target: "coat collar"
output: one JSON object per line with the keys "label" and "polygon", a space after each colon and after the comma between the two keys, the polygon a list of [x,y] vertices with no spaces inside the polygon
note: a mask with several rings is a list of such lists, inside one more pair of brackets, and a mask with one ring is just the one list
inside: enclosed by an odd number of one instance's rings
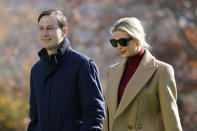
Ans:
{"label": "coat collar", "polygon": [[68,39],[68,38],[65,37],[62,43],[61,45],[60,43],[60,46],[57,51],[58,54],[62,55],[70,49],[71,49],[70,43]]}
{"label": "coat collar", "polygon": [[[52,54],[54,55],[59,54],[57,55],[62,55],[71,48],[70,43],[68,39],[68,38],[65,37],[64,39],[60,44],[59,48],[57,49],[57,53],[56,54]],[[42,48],[38,53],[38,57],[39,56],[41,60],[48,60],[49,58],[49,56],[47,52],[46,48]]]}
{"label": "coat collar", "polygon": [[124,69],[126,65],[126,59],[124,59],[124,60],[117,64],[112,66],[113,67],[109,69],[110,75],[111,73],[110,78],[111,79],[107,81],[111,83],[108,83],[109,87],[108,85],[109,88],[107,88],[107,92],[108,92],[106,96],[107,97],[108,97],[109,102],[108,102],[110,107],[109,109],[112,114],[112,116],[114,116],[117,110],[118,106],[118,94],[119,84],[121,80],[122,74],[123,76]]}
{"label": "coat collar", "polygon": [[[155,64],[155,59],[148,50],[145,50],[145,53],[136,71],[132,77],[129,81],[125,89],[124,93],[120,102],[119,106],[117,106],[118,98],[118,90],[120,81],[125,68],[126,60],[120,63],[112,69],[115,74],[112,76],[116,76],[115,77],[111,79],[114,79],[114,82],[113,87],[111,86],[113,88],[111,94],[115,95],[113,97],[109,97],[111,98],[110,102],[111,102],[110,104],[112,107],[112,114],[114,111],[115,115],[114,119],[118,117],[126,108],[133,100],[137,95],[143,88],[144,86],[148,81],[151,77],[157,68],[159,66]],[[115,105],[111,105],[111,104],[113,104]]]}
{"label": "coat collar", "polygon": [[52,70],[50,69],[54,70],[58,67],[61,59],[63,55],[64,54],[70,50],[71,48],[69,40],[65,37],[64,39],[57,50],[57,53],[55,54],[51,54],[53,55],[49,56],[47,51],[46,48],[42,48],[38,53],[38,54],[40,58],[44,63],[43,69],[46,70]]}

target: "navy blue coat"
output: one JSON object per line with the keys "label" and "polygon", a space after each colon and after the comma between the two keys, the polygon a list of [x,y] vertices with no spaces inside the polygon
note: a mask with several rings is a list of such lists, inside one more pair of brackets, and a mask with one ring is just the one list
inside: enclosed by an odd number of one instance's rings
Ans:
{"label": "navy blue coat", "polygon": [[30,118],[31,120],[28,127],[28,131],[102,131],[102,123],[104,119],[105,115],[104,106],[104,102],[101,85],[100,83],[98,70],[96,64],[90,59],[82,55],[71,49],[69,41],[65,38],[61,45],[58,49],[57,53],[52,55],[49,57],[47,53],[46,49],[43,48],[39,53],[40,59],[33,67],[31,71],[30,82]]}

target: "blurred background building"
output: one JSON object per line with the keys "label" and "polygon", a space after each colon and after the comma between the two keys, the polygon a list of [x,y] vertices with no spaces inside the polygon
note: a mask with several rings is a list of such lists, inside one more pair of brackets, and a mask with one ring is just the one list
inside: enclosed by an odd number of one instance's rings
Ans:
{"label": "blurred background building", "polygon": [[67,17],[69,24],[69,30],[68,37],[71,42],[72,48],[94,59],[100,70],[100,77],[105,92],[107,66],[115,63],[120,59],[115,49],[111,47],[109,40],[111,36],[109,32],[110,26],[118,19],[124,17],[137,17],[142,21],[146,31],[148,43],[153,47],[151,52],[159,59],[173,65],[178,89],[178,103],[182,124],[184,131],[195,131],[197,128],[197,45],[197,0],[41,0],[0,0],[0,131],[25,131],[29,120],[28,115],[29,105],[28,107],[29,93],[29,76],[31,68],[35,62],[39,59],[37,53],[42,46],[39,43],[37,37],[37,17],[41,11],[54,8],[60,9]]}

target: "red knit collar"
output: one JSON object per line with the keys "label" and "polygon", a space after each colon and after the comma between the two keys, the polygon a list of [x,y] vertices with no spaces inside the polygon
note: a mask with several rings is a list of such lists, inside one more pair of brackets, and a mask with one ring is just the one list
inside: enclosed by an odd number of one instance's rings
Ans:
{"label": "red knit collar", "polygon": [[135,63],[139,63],[141,60],[143,56],[144,52],[144,51],[142,48],[141,51],[135,55],[130,57],[127,59],[128,65],[131,65]]}

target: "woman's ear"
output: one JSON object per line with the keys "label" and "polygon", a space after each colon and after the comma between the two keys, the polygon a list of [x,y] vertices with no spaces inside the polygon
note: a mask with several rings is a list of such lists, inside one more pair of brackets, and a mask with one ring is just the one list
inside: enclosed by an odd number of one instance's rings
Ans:
{"label": "woman's ear", "polygon": [[140,41],[138,39],[134,39],[135,42],[138,47],[140,45]]}
{"label": "woman's ear", "polygon": [[68,32],[68,28],[66,27],[65,26],[62,30],[62,37],[65,37],[66,36]]}
{"label": "woman's ear", "polygon": [[141,49],[140,41],[137,39],[135,39],[136,47],[137,45],[138,50],[142,50]]}

